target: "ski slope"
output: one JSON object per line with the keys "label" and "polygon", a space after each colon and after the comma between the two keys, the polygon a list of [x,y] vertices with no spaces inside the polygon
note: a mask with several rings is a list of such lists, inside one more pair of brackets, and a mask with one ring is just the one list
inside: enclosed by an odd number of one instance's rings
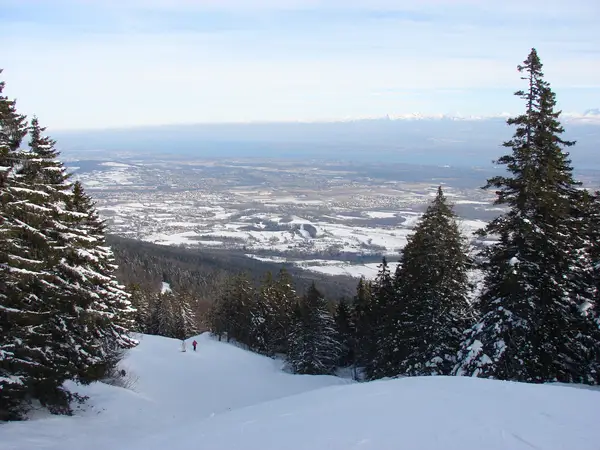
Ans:
{"label": "ski slope", "polygon": [[0,450],[74,449],[183,450],[360,449],[461,450],[600,449],[600,429],[596,424],[600,411],[600,392],[571,386],[533,385],[457,377],[417,377],[357,384],[337,377],[291,375],[281,371],[282,363],[211,339],[206,334],[198,337],[198,351],[194,353],[189,344],[186,352],[181,352],[181,341],[144,335],[141,344],[131,352],[123,363],[125,370],[139,378],[133,391],[97,383],[77,390],[91,398],[73,417],[50,416],[41,412],[33,415],[29,422],[0,424]]}

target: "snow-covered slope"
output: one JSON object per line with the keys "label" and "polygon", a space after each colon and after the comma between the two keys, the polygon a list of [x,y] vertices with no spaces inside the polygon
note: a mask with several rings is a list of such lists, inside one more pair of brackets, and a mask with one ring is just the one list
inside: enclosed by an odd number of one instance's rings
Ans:
{"label": "snow-covered slope", "polygon": [[[193,352],[191,344],[193,338],[188,340],[186,352],[181,352],[181,341],[148,335],[143,335],[139,346],[132,350],[122,365],[131,377],[137,378],[134,391],[98,383],[76,389],[90,398],[87,405],[73,417],[43,416],[29,422],[0,424],[0,450],[33,450],[42,449],[79,450],[132,449],[134,442],[147,436],[158,437],[171,428],[184,425],[192,430],[207,418],[251,405],[328,386],[344,384],[350,381],[334,377],[324,376],[317,377],[292,375],[281,371],[282,362],[248,352],[229,344],[217,342],[205,334],[195,338],[199,343],[197,352]],[[172,450],[178,447],[167,447]]]}
{"label": "snow-covered slope", "polygon": [[69,418],[43,416],[29,422],[0,425],[0,449],[91,449],[168,450],[305,449],[401,449],[420,450],[571,449],[583,450],[600,448],[600,430],[596,425],[600,412],[600,392],[563,386],[542,386],[457,377],[409,378],[358,384],[334,377],[295,376],[281,372],[281,362],[259,356],[201,335],[197,352],[180,352],[180,341],[146,336],[124,363],[125,368],[139,377],[135,392],[99,384],[82,389],[90,398],[88,407]]}

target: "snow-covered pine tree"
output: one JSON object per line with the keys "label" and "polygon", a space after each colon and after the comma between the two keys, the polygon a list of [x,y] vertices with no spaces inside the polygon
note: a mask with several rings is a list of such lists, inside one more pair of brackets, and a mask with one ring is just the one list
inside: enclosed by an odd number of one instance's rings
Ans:
{"label": "snow-covered pine tree", "polygon": [[395,289],[396,283],[394,277],[390,271],[387,259],[383,257],[378,273],[372,284],[371,291],[372,299],[371,312],[373,331],[376,344],[376,350],[373,356],[373,360],[370,366],[371,371],[366,370],[366,378],[373,379],[396,376],[399,372],[399,365],[404,356],[403,348],[398,345],[397,338],[397,331],[399,324],[399,298]]}
{"label": "snow-covered pine tree", "polygon": [[297,302],[297,295],[291,275],[282,267],[277,277],[275,284],[275,312],[276,318],[273,329],[273,354],[286,354],[289,343],[288,340],[288,334],[291,324],[294,306]]}
{"label": "snow-covered pine tree", "polygon": [[171,299],[172,293],[168,292],[162,293],[158,292],[150,293],[148,305],[148,314],[147,318],[146,331],[148,334],[169,337],[173,337],[173,331],[175,327],[175,316]]}
{"label": "snow-covered pine tree", "polygon": [[515,93],[527,103],[525,113],[507,122],[517,127],[515,134],[504,146],[512,149],[512,153],[501,157],[497,162],[506,166],[510,174],[490,179],[484,189],[495,188],[497,195],[496,204],[510,207],[509,211],[488,224],[481,234],[498,237],[498,242],[484,251],[484,285],[479,303],[481,318],[472,328],[459,354],[459,362],[454,371],[458,374],[530,382],[552,381],[595,383],[597,374],[590,374],[590,322],[581,312],[581,305],[588,301],[579,297],[582,292],[581,248],[583,244],[579,219],[573,216],[580,197],[567,154],[562,148],[575,144],[561,138],[563,129],[558,120],[560,112],[555,111],[555,95],[543,78],[542,65],[536,51],[532,49],[528,57],[518,69],[526,74],[527,90]]}
{"label": "snow-covered pine tree", "polygon": [[240,343],[250,346],[252,341],[251,333],[253,325],[252,323],[255,298],[256,298],[255,290],[246,274],[240,274],[230,279],[211,310],[209,315],[210,319],[211,331],[220,337],[225,335],[228,342],[232,339]]}
{"label": "snow-covered pine tree", "polygon": [[597,191],[593,196],[590,203],[590,211],[588,223],[588,241],[590,244],[588,248],[591,262],[592,272],[592,282],[595,311],[597,315],[600,315],[600,191]]}
{"label": "snow-covered pine tree", "polygon": [[132,332],[133,331],[140,333],[148,333],[146,328],[149,320],[149,300],[150,296],[139,284],[133,283],[126,286],[126,291],[131,295],[130,300],[134,311],[132,316],[133,324]]}
{"label": "snow-covered pine tree", "polygon": [[24,304],[26,295],[24,291],[26,284],[22,281],[27,273],[32,279],[41,274],[41,264],[36,263],[36,259],[32,259],[31,251],[20,246],[24,241],[22,234],[15,226],[13,219],[14,202],[21,198],[18,191],[19,185],[14,181],[15,171],[22,157],[19,149],[23,139],[27,133],[26,117],[17,113],[15,101],[2,95],[6,83],[0,81],[0,420],[18,419],[21,415],[20,405],[27,394],[28,385],[32,382],[31,369],[36,363],[36,358],[40,353],[33,354],[20,344],[28,341],[29,336],[35,332],[32,327],[24,328],[35,317],[35,310]]}
{"label": "snow-covered pine tree", "polygon": [[124,286],[120,285],[115,276],[116,267],[112,250],[106,245],[105,236],[106,227],[104,221],[100,218],[92,200],[85,192],[80,182],[75,182],[71,195],[66,198],[65,207],[62,214],[67,221],[68,228],[59,234],[59,239],[64,247],[64,256],[56,268],[57,273],[65,282],[66,299],[77,298],[75,308],[83,308],[84,312],[78,323],[88,335],[87,346],[99,346],[101,361],[91,370],[83,369],[89,379],[100,378],[113,366],[117,363],[123,351],[137,345],[136,341],[130,337],[129,332],[134,326],[133,317],[134,310],[131,305],[130,296],[125,290]]}
{"label": "snow-covered pine tree", "polygon": [[288,362],[295,373],[306,374],[331,374],[335,370],[341,351],[335,327],[334,319],[329,311],[327,301],[313,283],[294,310],[293,319],[289,341]]}
{"label": "snow-covered pine tree", "polygon": [[291,277],[283,268],[275,280],[269,271],[262,280],[252,312],[252,340],[256,350],[269,356],[277,354],[283,354],[287,353],[288,335],[294,306],[297,300],[296,294]]}
{"label": "snow-covered pine tree", "polygon": [[342,367],[347,367],[355,364],[356,348],[356,334],[355,323],[354,325],[352,306],[345,300],[343,299],[337,304],[334,317],[336,325],[337,334],[339,338],[341,349],[338,365]]}
{"label": "snow-covered pine tree", "polygon": [[356,293],[353,304],[353,321],[355,325],[356,333],[356,365],[364,370],[366,377],[372,380],[374,371],[373,363],[377,352],[377,336],[375,332],[376,326],[378,322],[373,302],[372,289],[371,283],[362,276],[358,283]]}
{"label": "snow-covered pine tree", "polygon": [[61,316],[59,299],[61,292],[61,283],[52,273],[52,269],[60,259],[61,251],[57,241],[57,224],[61,223],[59,213],[64,193],[70,187],[58,161],[44,157],[52,152],[53,141],[41,137],[38,124],[35,118],[28,130],[31,134],[30,151],[12,152],[14,165],[2,190],[2,278],[4,282],[4,315],[3,320],[6,324],[3,335],[2,369],[5,374],[3,379],[18,380],[21,400],[39,399],[44,405],[68,412],[68,393],[62,390],[61,386],[64,381],[74,375],[69,369],[69,346],[64,339],[54,340],[55,335],[66,334],[67,328],[60,318],[68,316],[68,312]]}
{"label": "snow-covered pine tree", "polygon": [[192,306],[192,298],[186,294],[179,293],[173,297],[175,314],[175,322],[174,337],[180,339],[186,339],[198,333],[195,315]]}
{"label": "snow-covered pine tree", "polygon": [[466,242],[459,229],[454,212],[448,203],[440,185],[434,199],[415,228],[402,252],[397,278],[397,294],[399,295],[400,323],[396,330],[396,340],[406,356],[400,361],[400,373],[407,375],[449,375],[456,362],[456,357],[463,335],[463,331],[470,325],[468,296],[470,289],[468,278],[469,261]]}
{"label": "snow-covered pine tree", "polygon": [[[26,117],[18,113],[16,109],[16,102],[3,95],[5,85],[5,81],[0,81],[0,190],[6,182],[9,173],[15,165],[17,161],[16,157],[18,157],[17,153],[23,139],[27,133]],[[4,71],[0,68],[0,74]]]}
{"label": "snow-covered pine tree", "polygon": [[581,306],[581,313],[590,319],[594,322],[593,330],[588,333],[590,341],[587,346],[590,348],[590,365],[588,372],[590,376],[596,375],[597,383],[600,383],[600,190],[592,194],[586,191],[584,193],[583,222],[585,227],[586,237],[586,246],[585,253],[582,257],[588,264],[587,282],[583,287],[584,291],[583,296],[589,301]]}
{"label": "snow-covered pine tree", "polygon": [[251,318],[250,340],[249,345],[251,349],[259,353],[269,356],[274,355],[273,332],[275,327],[276,315],[276,305],[275,282],[272,276],[271,272],[267,272],[261,280],[259,288],[256,293],[256,297],[250,312]]}
{"label": "snow-covered pine tree", "polygon": [[96,292],[88,293],[85,288],[93,289],[92,285],[83,286],[68,275],[74,272],[66,270],[72,257],[82,251],[80,243],[88,238],[78,224],[81,215],[69,210],[67,204],[70,194],[70,186],[65,168],[57,158],[54,141],[42,134],[44,130],[34,117],[29,128],[29,151],[13,152],[15,163],[2,190],[2,237],[6,239],[2,247],[1,266],[5,297],[2,322],[9,323],[3,330],[2,367],[6,379],[19,381],[20,400],[38,399],[53,412],[69,413],[70,394],[61,386],[66,379],[89,380],[91,368],[103,364],[106,359],[105,346],[97,339],[97,332],[105,329],[97,326],[97,320],[102,313],[91,305],[100,297]]}

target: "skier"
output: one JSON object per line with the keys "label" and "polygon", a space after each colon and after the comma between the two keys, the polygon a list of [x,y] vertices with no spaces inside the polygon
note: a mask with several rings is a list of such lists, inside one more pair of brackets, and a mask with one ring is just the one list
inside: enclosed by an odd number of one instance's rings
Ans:
{"label": "skier", "polygon": [[192,344],[193,346],[193,350],[196,351],[197,343],[197,342],[195,339]]}

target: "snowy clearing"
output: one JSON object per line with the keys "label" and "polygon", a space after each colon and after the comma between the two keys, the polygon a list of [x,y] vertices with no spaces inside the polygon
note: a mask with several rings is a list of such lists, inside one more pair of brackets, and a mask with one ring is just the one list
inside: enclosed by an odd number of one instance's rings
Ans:
{"label": "snowy clearing", "polygon": [[198,351],[180,352],[180,341],[144,335],[139,347],[131,351],[123,366],[133,376],[139,378],[133,391],[97,383],[78,390],[90,397],[89,403],[72,418],[34,414],[30,422],[0,424],[0,447],[4,450],[72,449],[189,450],[201,448],[213,450],[328,449],[492,450],[567,449],[588,450],[597,449],[600,435],[596,422],[600,414],[600,391],[557,385],[533,385],[460,377],[417,377],[358,384],[336,377],[291,375],[281,371],[282,362],[257,355],[228,344],[217,342],[205,334],[195,338],[199,341]]}

